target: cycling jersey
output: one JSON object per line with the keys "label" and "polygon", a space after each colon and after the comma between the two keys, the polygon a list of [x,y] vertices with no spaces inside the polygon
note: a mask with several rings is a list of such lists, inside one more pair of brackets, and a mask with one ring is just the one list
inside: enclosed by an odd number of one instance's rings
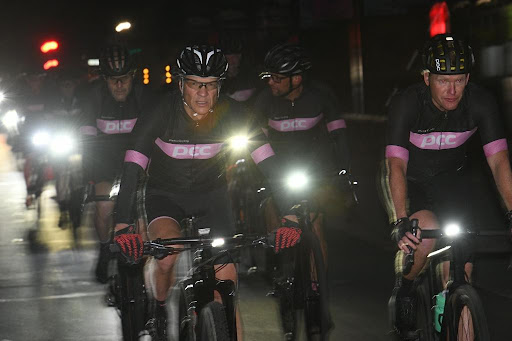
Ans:
{"label": "cycling jersey", "polygon": [[386,157],[396,157],[408,161],[407,174],[408,179],[423,179],[434,176],[442,172],[453,171],[463,167],[466,156],[466,146],[469,139],[478,129],[480,134],[485,154],[488,157],[500,151],[508,149],[502,125],[500,121],[498,106],[490,94],[482,88],[472,83],[468,83],[457,109],[447,112],[442,112],[433,104],[429,88],[423,82],[408,88],[394,98],[390,106],[387,137]]}
{"label": "cycling jersey", "polygon": [[103,181],[113,181],[115,177],[122,169],[124,153],[129,146],[132,131],[138,119],[153,108],[157,100],[154,94],[144,88],[140,87],[134,83],[132,90],[124,102],[118,102],[112,96],[106,84],[101,80],[92,85],[81,106],[82,112],[80,131],[84,137],[83,148],[84,175],[87,181],[91,180],[97,183]]}
{"label": "cycling jersey", "polygon": [[[242,105],[226,97],[221,95],[213,111],[204,118],[198,121],[193,120],[185,111],[181,93],[177,90],[165,96],[151,116],[141,118],[133,133],[135,137],[132,148],[126,152],[124,169],[115,217],[116,222],[130,223],[132,219],[129,214],[134,201],[137,173],[147,168],[148,177],[147,191],[154,189],[171,193],[202,193],[226,186],[226,157],[230,150],[229,137],[247,134],[254,130],[249,127],[246,115]],[[263,172],[269,171],[272,166],[271,156],[275,154],[269,144],[260,136],[252,136],[249,148],[254,161],[261,166]]]}
{"label": "cycling jersey", "polygon": [[286,165],[307,163],[324,170],[349,169],[349,151],[345,134],[346,123],[342,117],[337,100],[329,88],[319,82],[311,82],[305,84],[300,96],[292,102],[284,97],[273,96],[270,89],[265,89],[255,100],[254,109],[263,120],[262,125],[275,152],[279,157],[281,162]]}

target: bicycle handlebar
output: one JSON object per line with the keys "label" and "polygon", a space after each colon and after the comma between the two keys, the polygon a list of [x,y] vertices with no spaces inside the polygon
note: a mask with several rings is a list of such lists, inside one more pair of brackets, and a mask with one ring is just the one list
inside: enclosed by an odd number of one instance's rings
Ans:
{"label": "bicycle handlebar", "polygon": [[[212,238],[190,237],[185,237],[165,239],[159,239],[144,242],[143,247],[143,254],[152,256],[156,258],[163,258],[169,255],[176,254],[184,251],[195,250],[201,248],[216,248],[211,244],[218,239],[224,239],[224,244],[220,248],[225,249],[234,249],[242,247],[259,246],[270,247],[274,247],[275,239],[275,233],[271,233],[265,236],[257,235],[249,235],[237,234],[231,237],[225,238]],[[117,253],[121,252],[120,247],[116,244],[110,244],[110,251],[113,253]],[[188,244],[192,245],[188,247],[172,247],[178,245],[186,245]],[[230,245],[226,248],[225,245]]]}

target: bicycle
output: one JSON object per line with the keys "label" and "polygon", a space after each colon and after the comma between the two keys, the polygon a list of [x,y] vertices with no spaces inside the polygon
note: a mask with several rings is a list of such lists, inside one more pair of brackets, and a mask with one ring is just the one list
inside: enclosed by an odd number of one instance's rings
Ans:
{"label": "bicycle", "polygon": [[[485,341],[490,340],[490,336],[484,309],[478,293],[466,276],[464,268],[465,259],[464,248],[464,242],[469,238],[475,238],[481,236],[509,236],[510,232],[503,230],[492,230],[482,231],[462,230],[454,225],[449,225],[445,229],[427,230],[421,229],[420,239],[435,239],[446,238],[448,246],[432,252],[427,256],[430,261],[428,265],[418,276],[415,280],[417,329],[410,337],[415,340],[426,341],[449,340],[474,340]],[[444,289],[440,280],[436,280],[437,275],[435,267],[441,264],[445,256],[449,256],[450,278]],[[403,270],[404,275],[409,273],[414,261],[414,249],[406,255]],[[395,302],[392,296],[389,303],[391,325],[395,329]],[[413,233],[415,236],[419,228],[417,219],[412,219],[411,223],[413,228]],[[396,257],[397,268],[401,267],[402,257]],[[397,272],[397,281],[401,277]],[[442,305],[443,301],[445,302],[443,312]]]}
{"label": "bicycle", "polygon": [[[144,262],[131,266],[118,261],[116,257],[111,257],[109,267],[110,275],[107,282],[107,288],[105,296],[105,302],[107,306],[116,308],[121,321],[121,329],[123,341],[137,341],[141,337],[149,334],[146,324],[150,317],[149,307],[150,301],[150,297],[145,286],[144,273]],[[98,201],[115,201],[119,187],[119,178],[114,181],[112,192],[108,195],[96,195],[94,192],[94,186],[89,184],[84,190],[81,209],[83,213],[86,203]]]}
{"label": "bicycle", "polygon": [[[166,239],[157,239],[153,241],[144,242],[143,253],[156,258],[161,259],[169,255],[186,252],[193,251],[193,257],[192,266],[186,277],[178,282],[176,286],[178,290],[178,334],[181,341],[211,340],[224,341],[233,341],[237,339],[236,332],[235,304],[236,286],[232,280],[219,280],[215,278],[214,261],[219,258],[239,248],[253,246],[273,246],[269,236],[249,236],[238,234],[228,238],[209,238],[209,228],[197,229],[198,236]],[[213,256],[211,252],[220,243],[226,246],[220,252]],[[222,298],[222,303],[214,301],[214,291],[219,292]],[[120,252],[116,244],[111,247],[111,252]],[[194,219],[189,221],[194,224]],[[143,289],[143,284],[139,285]]]}
{"label": "bicycle", "polygon": [[[284,336],[286,340],[297,340],[304,337],[308,340],[326,340],[329,332],[333,327],[329,309],[329,289],[327,271],[320,241],[313,228],[313,221],[318,218],[318,211],[316,216],[311,218],[310,204],[309,200],[300,200],[300,203],[292,207],[292,212],[298,219],[299,227],[302,231],[301,242],[292,249],[283,251],[277,258],[274,268],[273,285],[274,289],[268,294],[277,297]],[[308,177],[303,173],[295,173],[289,179],[288,185],[292,187],[296,184],[304,184],[308,182]],[[306,196],[302,186],[296,194],[302,198]],[[358,184],[352,182],[351,178],[348,178],[350,186]],[[340,178],[334,177],[330,181],[336,181]],[[356,200],[355,192],[351,192]],[[341,173],[337,175],[346,175]]]}

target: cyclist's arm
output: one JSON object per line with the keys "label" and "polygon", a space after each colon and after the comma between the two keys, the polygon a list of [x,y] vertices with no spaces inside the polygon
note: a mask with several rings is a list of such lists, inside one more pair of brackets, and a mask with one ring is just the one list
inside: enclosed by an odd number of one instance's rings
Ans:
{"label": "cyclist's arm", "polygon": [[486,157],[498,190],[505,205],[508,211],[512,209],[512,176],[508,153],[508,147],[499,112],[498,106],[492,95],[488,92],[475,90],[474,95],[470,98],[475,99],[470,103],[473,115],[477,116],[478,122],[478,127],[480,131],[484,152]]}
{"label": "cyclist's arm", "polygon": [[334,94],[326,88],[326,94],[323,94],[324,102],[324,114],[326,118],[326,125],[331,139],[333,140],[335,148],[335,154],[337,165],[339,169],[349,171],[350,169],[350,152],[346,129],[346,123],[341,114],[341,110],[337,100]]}
{"label": "cyclist's arm", "polygon": [[501,196],[507,209],[508,210],[512,210],[512,175],[509,158],[507,150],[502,150],[488,157],[487,160],[493,175],[496,185]]}
{"label": "cyclist's arm", "polygon": [[164,117],[171,115],[170,114],[166,100],[161,102],[152,113],[147,113],[138,120],[132,132],[133,136],[133,143],[132,147],[126,151],[125,156],[122,176],[114,213],[115,231],[117,231],[124,228],[135,220],[132,214],[136,199],[138,178],[140,173],[146,169],[150,160],[153,143],[162,130],[168,125]]}
{"label": "cyclist's arm", "polygon": [[415,107],[402,96],[397,96],[390,105],[387,132],[386,158],[388,166],[388,190],[391,202],[389,203],[390,209],[389,214],[390,221],[395,221],[400,218],[407,217],[406,203],[407,197],[407,180],[406,180],[409,155],[408,145],[409,143],[410,125],[409,121],[410,113]]}

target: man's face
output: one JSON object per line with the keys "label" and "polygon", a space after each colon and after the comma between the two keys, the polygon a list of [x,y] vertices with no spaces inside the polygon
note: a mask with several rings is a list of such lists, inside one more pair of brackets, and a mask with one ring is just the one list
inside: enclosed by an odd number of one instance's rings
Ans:
{"label": "man's face", "polygon": [[239,54],[226,54],[225,56],[229,66],[228,71],[227,77],[230,78],[237,76],[239,72],[240,63],[241,61],[242,55],[238,53]]}
{"label": "man's face", "polygon": [[181,87],[183,90],[183,97],[188,106],[185,106],[185,110],[190,114],[197,113],[201,115],[205,115],[213,108],[217,101],[218,97],[218,88],[220,85],[218,78],[214,77],[187,76],[181,80]]}
{"label": "man's face", "polygon": [[133,74],[132,73],[126,75],[120,76],[111,76],[106,78],[107,85],[114,99],[118,102],[124,102],[128,96],[131,91],[133,83]]}
{"label": "man's face", "polygon": [[291,79],[290,77],[281,75],[279,74],[270,74],[270,75],[266,80],[270,88],[273,95],[274,96],[281,96],[289,92]]}
{"label": "man's face", "polygon": [[428,72],[424,72],[424,80],[427,86],[429,86],[434,105],[441,111],[446,111],[455,110],[460,102],[465,88],[469,80],[469,74],[451,75],[442,75],[432,74]]}

